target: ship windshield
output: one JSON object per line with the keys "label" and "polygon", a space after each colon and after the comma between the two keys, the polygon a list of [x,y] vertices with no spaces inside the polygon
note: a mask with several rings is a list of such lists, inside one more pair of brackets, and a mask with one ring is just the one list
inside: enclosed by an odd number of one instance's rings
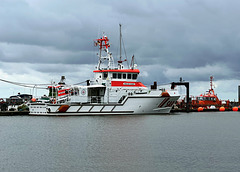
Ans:
{"label": "ship windshield", "polygon": [[[112,73],[112,78],[115,79],[123,79],[136,80],[138,76],[138,74],[134,73]],[[104,73],[103,75],[103,79],[106,79],[108,75]]]}
{"label": "ship windshield", "polygon": [[131,78],[132,75],[131,74],[127,74],[127,79],[131,79],[132,77]]}
{"label": "ship windshield", "polygon": [[216,101],[216,98],[215,97],[211,97],[212,102],[213,101]]}
{"label": "ship windshield", "polygon": [[137,79],[137,74],[133,74],[132,77],[132,79]]}
{"label": "ship windshield", "polygon": [[122,78],[122,74],[120,73],[118,73],[118,79],[121,79]]}

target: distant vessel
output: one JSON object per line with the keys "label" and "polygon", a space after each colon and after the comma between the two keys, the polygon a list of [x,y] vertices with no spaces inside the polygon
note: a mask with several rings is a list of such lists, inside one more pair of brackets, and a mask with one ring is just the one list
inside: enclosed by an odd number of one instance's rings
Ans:
{"label": "distant vessel", "polygon": [[[99,58],[97,67],[94,71],[94,80],[87,80],[87,85],[66,85],[63,77],[59,85],[53,85],[48,87],[50,91],[49,97],[53,98],[47,98],[43,101],[36,101],[29,104],[30,115],[110,115],[119,114],[123,115],[128,114],[168,114],[172,108],[173,104],[178,100],[179,96],[177,95],[171,95],[171,93],[164,90],[157,89],[156,83],[152,90],[149,90],[143,83],[136,81],[140,72],[134,60],[134,56],[132,57],[131,66],[128,68],[124,68],[123,61],[121,55],[121,42],[120,45],[120,58],[118,61],[118,66],[114,68],[114,60],[112,55],[109,51],[110,44],[107,36],[103,34],[102,38],[96,40],[94,45],[99,47]],[[120,24],[120,43],[121,41],[121,26]]]}
{"label": "distant vessel", "polygon": [[229,101],[225,101],[219,100],[218,96],[215,93],[213,87],[213,76],[210,76],[210,89],[204,94],[198,95],[200,96],[194,97],[192,99],[192,107],[193,109],[197,109],[198,107],[202,107],[206,109],[218,109],[223,106],[226,108],[229,108]]}

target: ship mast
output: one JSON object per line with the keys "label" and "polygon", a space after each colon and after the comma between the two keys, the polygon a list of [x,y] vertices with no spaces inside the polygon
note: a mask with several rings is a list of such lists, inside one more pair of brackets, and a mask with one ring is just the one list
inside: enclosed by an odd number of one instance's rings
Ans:
{"label": "ship mast", "polygon": [[[108,60],[108,64],[107,67],[108,69],[113,68],[113,60],[112,53],[110,53],[108,49],[110,46],[109,42],[108,42],[109,40],[107,36],[103,35],[102,38],[98,39],[95,40],[94,44],[95,46],[99,46],[99,60],[97,68],[99,70],[101,70],[101,64],[106,60]],[[107,56],[103,56],[102,54],[102,51],[104,51],[106,55]]]}
{"label": "ship mast", "polygon": [[123,25],[119,24],[120,30],[120,57],[118,63],[118,67],[119,69],[123,69],[123,68],[122,61],[123,63],[122,58],[122,39],[121,26]]}
{"label": "ship mast", "polygon": [[211,92],[214,96],[213,83],[213,76],[210,76],[210,87],[209,92],[211,95]]}
{"label": "ship mast", "polygon": [[213,88],[213,82],[212,84],[213,78],[213,76],[210,76],[210,86],[211,90],[213,90],[212,86]]}
{"label": "ship mast", "polygon": [[122,46],[121,48],[122,45],[121,40],[122,42],[122,37],[121,28],[121,24],[119,24],[120,30],[120,59],[119,63],[123,62],[122,61],[121,58],[122,60],[122,54],[121,56],[122,50]]}

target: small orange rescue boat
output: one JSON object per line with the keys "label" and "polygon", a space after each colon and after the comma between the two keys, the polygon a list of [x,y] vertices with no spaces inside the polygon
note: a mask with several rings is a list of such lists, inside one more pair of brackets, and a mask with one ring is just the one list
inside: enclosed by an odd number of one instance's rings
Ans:
{"label": "small orange rescue boat", "polygon": [[226,110],[227,108],[228,110],[230,101],[229,100],[225,101],[219,100],[219,99],[215,93],[213,87],[213,76],[210,76],[210,88],[205,94],[201,94],[201,95],[196,97],[192,97],[191,103],[192,109],[198,109],[199,107],[203,107],[205,109],[219,109],[221,107],[225,107]]}

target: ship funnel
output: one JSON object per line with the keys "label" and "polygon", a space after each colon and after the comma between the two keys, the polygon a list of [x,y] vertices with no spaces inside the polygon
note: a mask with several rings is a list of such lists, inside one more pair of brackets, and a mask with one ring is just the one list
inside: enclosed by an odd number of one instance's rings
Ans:
{"label": "ship funnel", "polygon": [[156,90],[157,88],[157,82],[155,80],[153,85],[151,85],[151,90]]}
{"label": "ship funnel", "polygon": [[61,85],[65,85],[65,78],[66,80],[65,76],[61,76],[61,79],[59,83],[57,84]]}

